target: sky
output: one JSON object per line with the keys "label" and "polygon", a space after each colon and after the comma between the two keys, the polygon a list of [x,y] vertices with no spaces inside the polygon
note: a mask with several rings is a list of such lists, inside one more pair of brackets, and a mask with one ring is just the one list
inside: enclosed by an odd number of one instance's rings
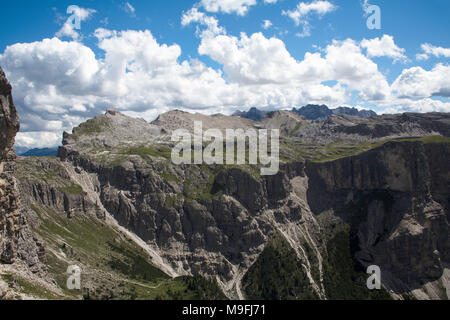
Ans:
{"label": "sky", "polygon": [[30,148],[52,147],[60,144],[63,131],[71,132],[72,128],[112,107],[132,116],[152,121],[161,113],[176,109],[192,112],[231,114],[235,111],[256,107],[268,110],[289,109],[310,104],[325,104],[331,107],[349,106],[374,110],[378,113],[425,112],[450,112],[450,18],[450,1],[446,0],[202,0],[193,1],[183,0],[106,0],[102,1],[84,0],[15,0],[2,4],[0,38],[0,63],[13,87],[13,97],[21,119],[21,130],[16,139],[16,146]]}

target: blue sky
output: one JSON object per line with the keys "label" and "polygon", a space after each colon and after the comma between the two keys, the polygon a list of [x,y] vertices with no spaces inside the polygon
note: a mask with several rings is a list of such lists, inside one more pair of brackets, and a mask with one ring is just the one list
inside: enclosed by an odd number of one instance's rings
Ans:
{"label": "blue sky", "polygon": [[[7,4],[0,14],[3,27],[0,31],[0,63],[14,87],[14,98],[22,119],[22,129],[17,138],[17,145],[27,147],[53,146],[61,141],[61,133],[110,107],[115,107],[132,116],[140,116],[150,121],[160,113],[176,108],[194,112],[214,113],[218,112],[229,113],[254,106],[269,109],[286,109],[310,103],[324,103],[334,107],[344,105],[375,109],[378,113],[450,111],[450,82],[449,78],[450,41],[448,34],[450,27],[450,2],[445,0],[418,1],[390,0],[309,0],[252,0],[144,1],[137,0],[73,1],[36,1],[18,0]],[[364,12],[372,4],[381,9],[381,29],[370,30],[365,23],[371,14]],[[68,21],[67,7],[77,5],[81,29],[74,29]]]}

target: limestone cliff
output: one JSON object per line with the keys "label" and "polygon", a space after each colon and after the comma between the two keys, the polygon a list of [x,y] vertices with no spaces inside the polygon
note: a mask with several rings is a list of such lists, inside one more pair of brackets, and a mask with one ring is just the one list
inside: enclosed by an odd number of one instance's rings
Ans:
{"label": "limestone cliff", "polygon": [[19,194],[16,180],[14,176],[15,168],[16,155],[13,147],[16,133],[19,129],[19,119],[13,102],[11,86],[0,68],[0,178],[0,263],[11,264],[15,262],[18,258],[27,262],[30,268],[36,272],[40,270],[37,245],[40,242],[34,238],[27,225],[27,221],[21,211],[20,206]]}
{"label": "limestone cliff", "polygon": [[4,263],[13,263],[16,256],[16,250],[14,241],[17,237],[19,228],[18,199],[17,191],[15,181],[13,177],[15,154],[13,148],[15,135],[19,129],[19,122],[15,107],[13,103],[11,92],[11,87],[2,70],[0,68],[0,133],[1,137],[0,142],[0,261]]}
{"label": "limestone cliff", "polygon": [[[311,208],[317,216],[330,209],[340,218],[351,225],[351,236],[354,241],[352,252],[361,265],[366,267],[374,264],[380,266],[383,271],[384,283],[396,292],[405,292],[420,288],[423,284],[442,279],[449,263],[450,241],[448,217],[449,180],[450,164],[442,160],[450,157],[448,144],[441,143],[393,142],[361,155],[326,163],[309,163],[306,170],[310,180],[310,186],[307,197]],[[450,284],[440,283],[441,288]]]}

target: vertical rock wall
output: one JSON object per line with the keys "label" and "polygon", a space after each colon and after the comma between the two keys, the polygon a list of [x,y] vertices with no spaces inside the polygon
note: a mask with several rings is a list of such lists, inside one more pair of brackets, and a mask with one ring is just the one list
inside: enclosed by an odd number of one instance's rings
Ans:
{"label": "vertical rock wall", "polygon": [[42,254],[43,249],[38,240],[32,233],[28,226],[26,217],[20,208],[19,193],[16,180],[14,176],[16,161],[16,155],[14,149],[14,143],[16,134],[20,128],[19,119],[13,102],[12,93],[12,88],[7,79],[2,69],[0,67],[0,263],[7,264],[12,264],[19,258],[27,263],[31,271],[36,272],[40,271],[42,268],[39,258]]}
{"label": "vertical rock wall", "polygon": [[16,184],[13,174],[14,169],[15,153],[13,148],[15,136],[19,128],[19,121],[13,101],[11,93],[12,89],[3,71],[0,68],[0,262],[5,263],[11,263],[15,261],[16,251],[14,243],[14,239],[18,236],[18,228],[20,217],[18,205],[18,196]]}

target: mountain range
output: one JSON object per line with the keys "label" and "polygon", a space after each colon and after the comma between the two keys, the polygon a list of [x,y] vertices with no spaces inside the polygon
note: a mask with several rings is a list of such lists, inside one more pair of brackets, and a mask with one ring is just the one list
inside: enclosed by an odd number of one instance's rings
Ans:
{"label": "mountain range", "polygon": [[[347,115],[359,117],[364,118],[369,118],[377,115],[374,111],[370,110],[359,110],[355,108],[347,107],[340,107],[333,109],[331,109],[325,105],[311,105],[311,104],[297,109],[293,107],[292,112],[296,113],[302,116],[307,120],[313,120],[322,121],[333,115]],[[237,116],[255,121],[262,121],[270,112],[261,110],[253,106],[249,111],[236,111],[232,116]]]}
{"label": "mountain range", "polygon": [[34,148],[18,154],[21,156],[26,157],[36,156],[40,157],[53,156],[57,156],[58,148]]}
{"label": "mountain range", "polygon": [[[19,123],[12,99],[10,86],[2,72],[0,82],[0,117],[2,141],[0,147],[0,299],[206,299],[298,300],[315,299],[447,299],[446,291],[449,287],[450,127],[450,114],[443,113],[383,115],[364,113],[348,115],[346,108],[322,118],[326,108],[307,107],[292,111],[275,111],[262,115],[254,108],[251,117],[260,115],[256,122],[242,114],[235,116],[194,114],[176,110],[162,114],[152,123],[129,117],[114,108],[64,133],[57,157],[16,157],[12,148]],[[175,165],[171,160],[172,132],[180,127],[193,132],[193,121],[203,121],[203,129],[280,129],[280,172],[273,176],[261,176],[258,165]],[[83,271],[80,291],[66,288],[68,266],[77,265]],[[372,265],[380,266],[382,290],[368,290],[366,268]],[[310,116],[310,110],[321,110]]]}

